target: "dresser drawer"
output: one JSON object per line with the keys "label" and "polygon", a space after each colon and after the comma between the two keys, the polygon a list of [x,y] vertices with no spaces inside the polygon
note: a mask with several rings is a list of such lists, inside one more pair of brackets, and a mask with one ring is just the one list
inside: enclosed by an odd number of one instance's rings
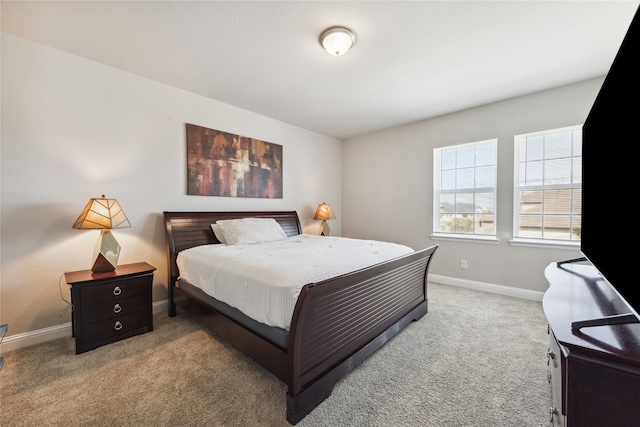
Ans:
{"label": "dresser drawer", "polygon": [[138,311],[147,306],[149,300],[148,295],[145,293],[129,298],[119,298],[114,301],[109,301],[91,306],[89,309],[85,308],[83,315],[83,322],[87,323],[91,323],[102,320],[105,320],[117,317],[121,317]]}
{"label": "dresser drawer", "polygon": [[80,289],[80,295],[81,303],[84,307],[109,302],[114,303],[120,300],[140,295],[146,295],[153,279],[152,275],[131,278],[125,281],[123,280],[113,281],[102,284],[93,284],[89,286],[85,286]]}
{"label": "dresser drawer", "polygon": [[121,335],[126,335],[141,328],[149,328],[148,320],[149,316],[149,312],[145,310],[136,312],[126,315],[82,325],[81,329],[83,336],[87,337],[86,341],[90,342],[94,340],[102,340]]}
{"label": "dresser drawer", "polygon": [[565,414],[566,416],[566,410],[563,398],[565,394],[563,376],[563,365],[566,364],[564,354],[551,330],[550,332],[549,347],[548,346],[547,359],[549,380],[551,387],[551,396],[552,398],[550,410],[550,424],[554,427],[564,427],[566,424]]}

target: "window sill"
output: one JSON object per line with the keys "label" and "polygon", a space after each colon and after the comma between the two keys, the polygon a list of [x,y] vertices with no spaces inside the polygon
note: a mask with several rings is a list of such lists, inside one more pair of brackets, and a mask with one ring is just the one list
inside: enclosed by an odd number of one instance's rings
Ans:
{"label": "window sill", "polygon": [[580,242],[575,242],[552,240],[524,239],[515,239],[510,240],[509,242],[511,246],[532,247],[540,248],[559,249],[576,250],[580,250]]}
{"label": "window sill", "polygon": [[464,241],[469,242],[478,243],[499,244],[499,239],[494,236],[470,235],[462,234],[441,234],[435,233],[430,236],[432,240]]}

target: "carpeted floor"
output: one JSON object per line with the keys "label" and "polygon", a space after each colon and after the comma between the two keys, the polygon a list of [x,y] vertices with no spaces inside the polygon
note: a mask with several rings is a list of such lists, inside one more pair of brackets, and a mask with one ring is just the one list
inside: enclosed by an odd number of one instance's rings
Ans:
{"label": "carpeted floor", "polygon": [[[429,283],[429,313],[419,321],[413,323],[340,382],[330,397],[297,425],[303,427],[326,426],[422,426],[525,427],[548,426],[550,395],[545,354],[548,338],[545,319],[540,303],[434,283]],[[171,318],[159,313],[154,319],[154,331],[79,355],[74,355],[72,338],[65,338],[5,353],[6,361],[0,376],[0,426],[286,426],[285,385],[252,361],[209,334],[184,314]]]}

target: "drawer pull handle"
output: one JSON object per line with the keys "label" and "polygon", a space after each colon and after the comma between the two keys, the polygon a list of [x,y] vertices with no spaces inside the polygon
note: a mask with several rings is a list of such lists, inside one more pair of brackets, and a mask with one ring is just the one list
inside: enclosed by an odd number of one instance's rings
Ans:
{"label": "drawer pull handle", "polygon": [[116,321],[114,325],[114,329],[117,331],[121,330],[123,326],[121,322],[120,321]]}
{"label": "drawer pull handle", "polygon": [[119,313],[122,309],[120,305],[119,304],[115,304],[114,308],[113,309],[114,313]]}
{"label": "drawer pull handle", "polygon": [[113,294],[117,296],[121,294],[122,291],[120,287],[116,286],[113,291]]}
{"label": "drawer pull handle", "polygon": [[555,355],[551,349],[552,348],[548,347],[547,352],[547,363],[548,367],[550,365],[550,361],[555,359]]}

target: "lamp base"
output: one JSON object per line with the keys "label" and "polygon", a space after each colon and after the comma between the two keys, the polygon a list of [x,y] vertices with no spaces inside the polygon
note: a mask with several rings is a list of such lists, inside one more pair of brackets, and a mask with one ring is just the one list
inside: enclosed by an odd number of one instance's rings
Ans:
{"label": "lamp base", "polygon": [[330,228],[326,220],[323,220],[321,224],[320,231],[320,235],[325,236],[329,236],[330,234]]}
{"label": "lamp base", "polygon": [[110,272],[115,270],[119,256],[121,247],[120,246],[113,235],[108,229],[103,229],[94,250],[94,262],[91,271],[95,273]]}

